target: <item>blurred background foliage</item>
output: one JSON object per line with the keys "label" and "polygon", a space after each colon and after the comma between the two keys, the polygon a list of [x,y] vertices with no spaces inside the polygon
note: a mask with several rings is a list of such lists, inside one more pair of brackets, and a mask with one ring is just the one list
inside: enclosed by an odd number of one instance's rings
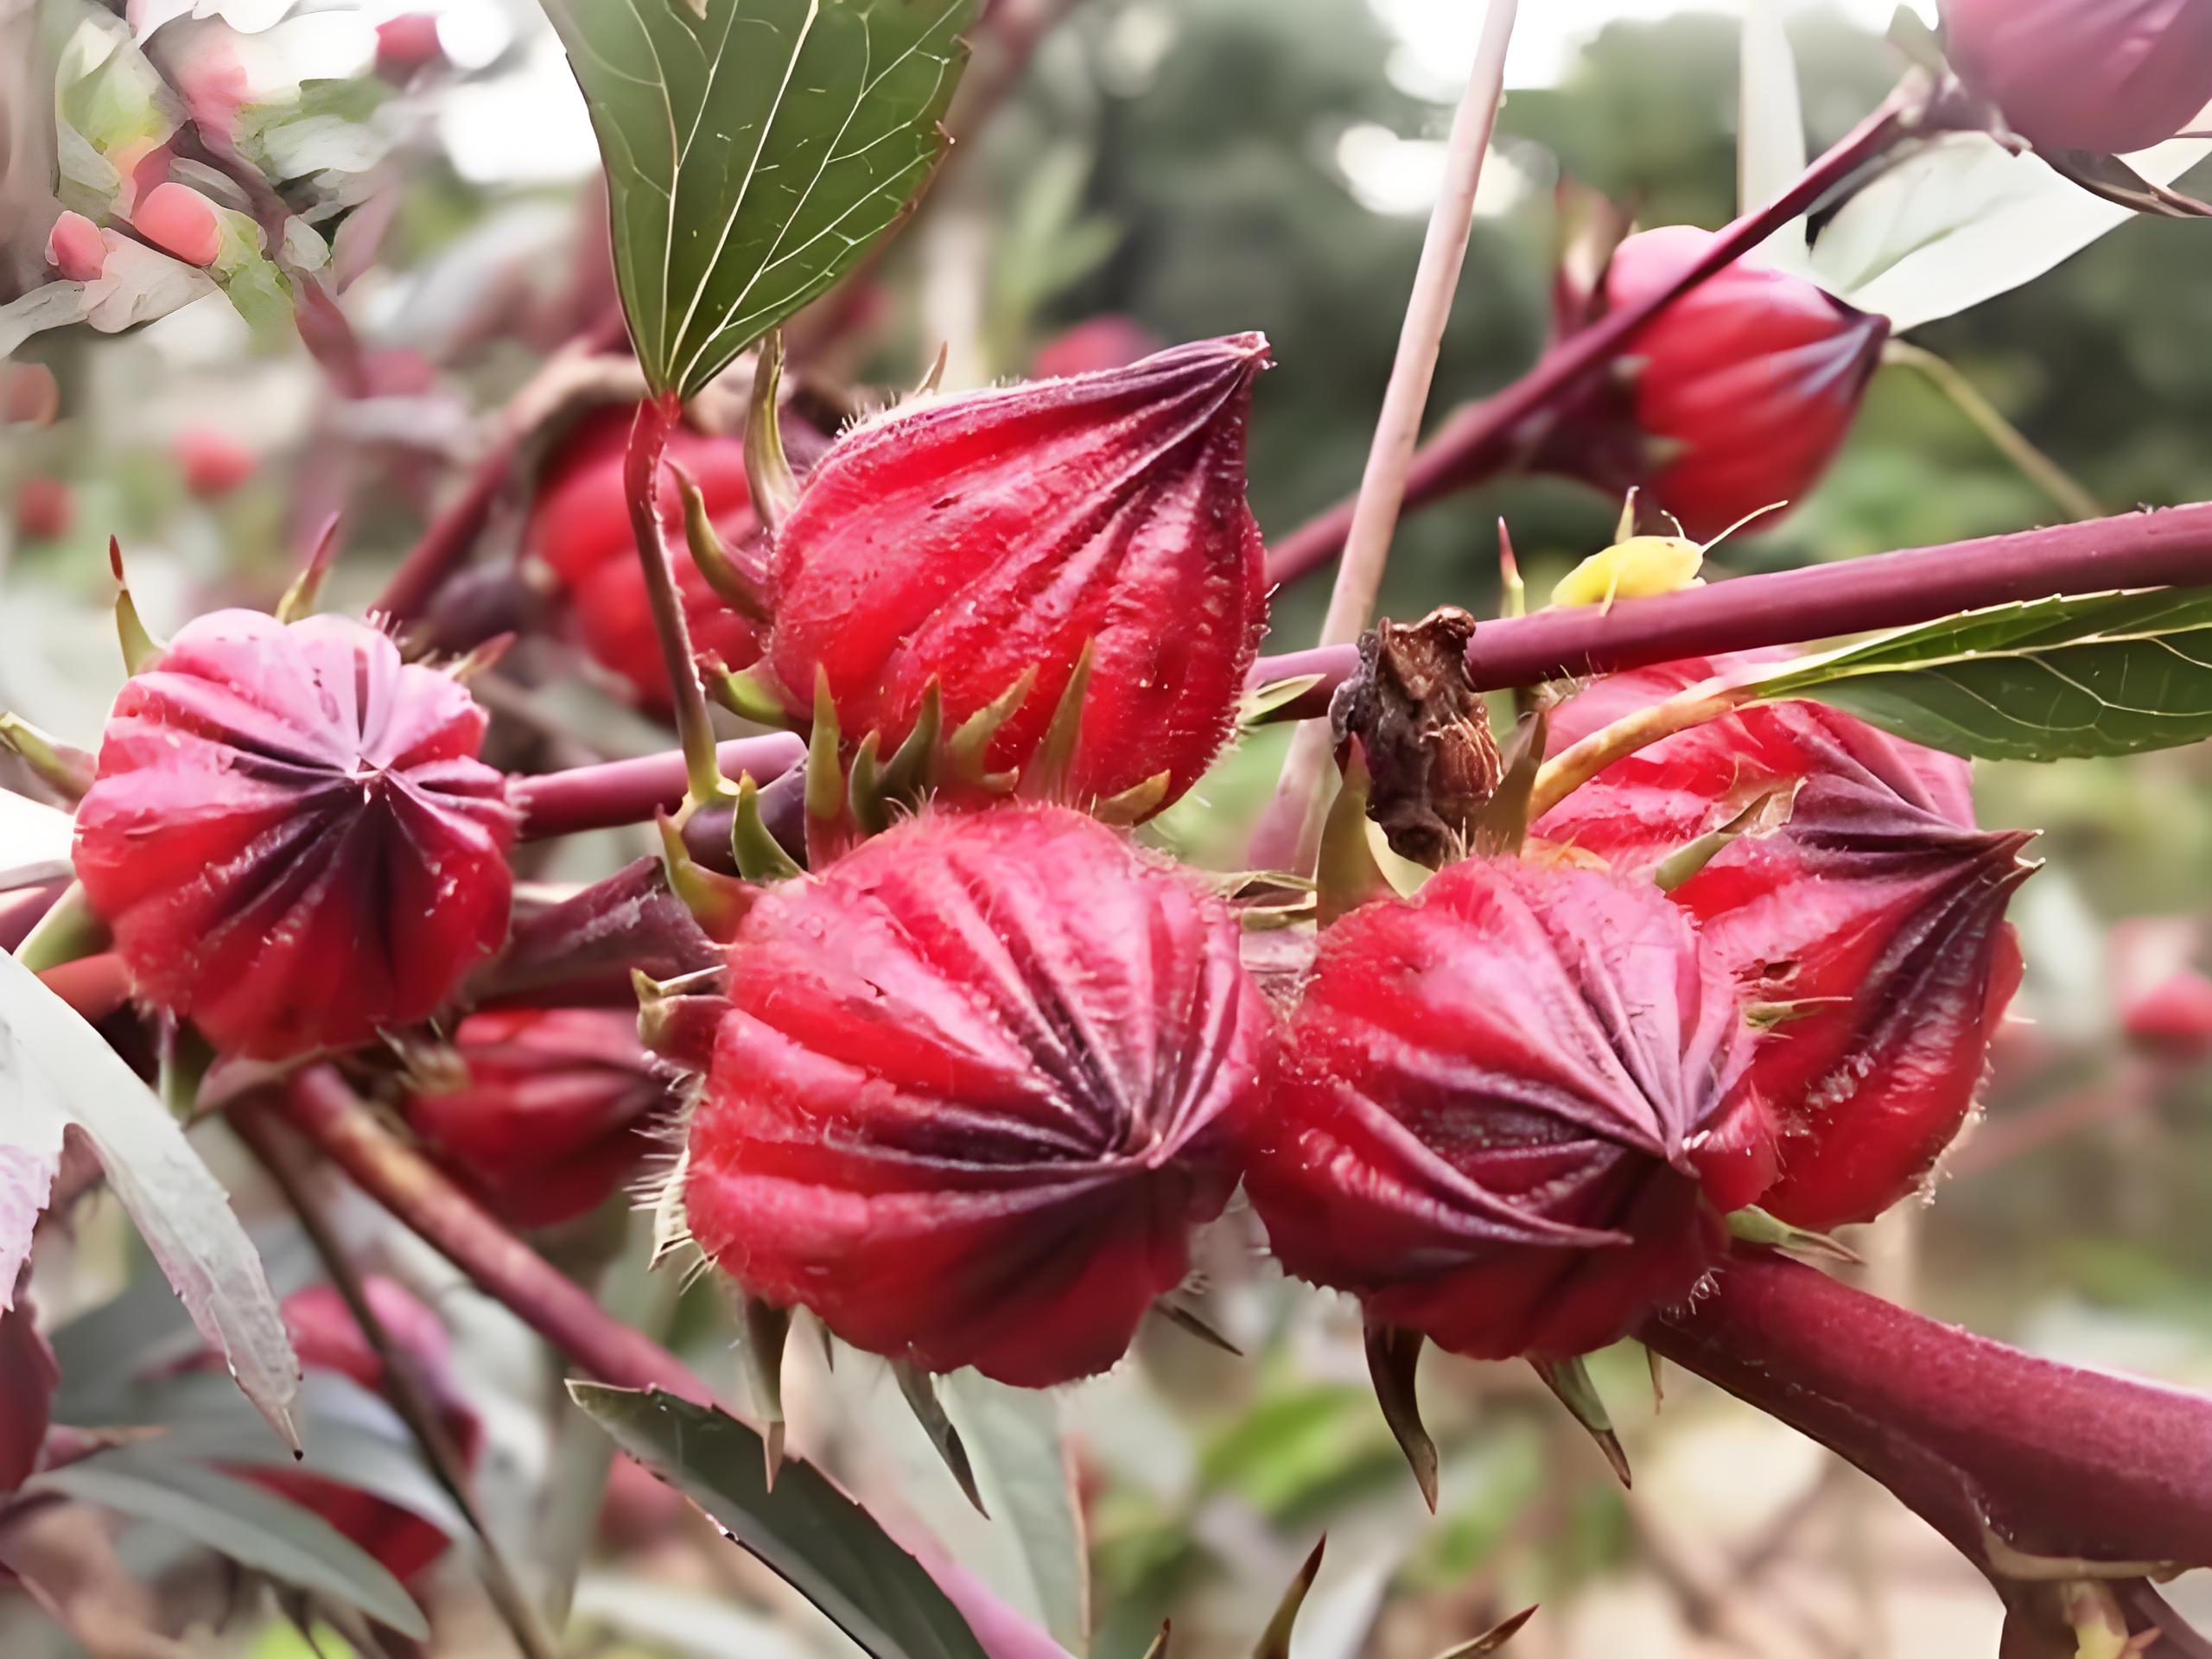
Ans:
{"label": "blurred background foliage", "polygon": [[[1330,1533],[1332,1560],[1302,1627],[1298,1658],[1427,1656],[1533,1599],[1548,1604],[1516,1655],[1948,1655],[1991,1649],[1994,1611],[1980,1585],[1923,1531],[1786,1433],[1681,1382],[1655,1421],[1641,1353],[1607,1354],[1598,1369],[1639,1475],[1628,1495],[1529,1374],[1429,1358],[1425,1392],[1445,1459],[1443,1512],[1429,1521],[1369,1395],[1351,1312],[1255,1272],[1249,1219],[1233,1215],[1211,1241],[1211,1314],[1249,1356],[1232,1361],[1170,1328],[1147,1331],[1138,1362],[1067,1398],[1090,1530],[1097,1656],[1137,1659],[1172,1612],[1179,1659],[1243,1653],[1317,1533]],[[1408,73],[1408,43],[1362,0],[1087,0],[1040,47],[1015,91],[884,266],[872,331],[845,366],[882,385],[911,384],[941,339],[953,342],[956,385],[1023,372],[1038,346],[1084,318],[1122,315],[1167,340],[1261,328],[1275,346],[1251,431],[1251,496],[1263,527],[1279,536],[1356,486],[1423,228],[1422,178],[1449,119],[1435,76]],[[31,342],[64,387],[63,420],[48,429],[7,429],[0,489],[59,475],[77,494],[73,527],[15,547],[0,625],[0,699],[84,741],[119,678],[104,618],[106,534],[130,546],[142,605],[174,620],[197,594],[266,598],[323,512],[350,516],[340,597],[358,601],[412,540],[491,411],[575,324],[562,308],[597,224],[580,178],[502,175],[441,140],[439,99],[499,114],[501,79],[545,71],[533,6],[500,6],[515,41],[409,118],[379,189],[398,193],[392,227],[351,307],[400,376],[388,396],[334,407],[298,347],[252,353],[217,298],[119,341],[74,334]],[[2145,959],[2189,960],[2212,882],[2212,777],[2187,750],[2121,762],[1983,770],[1984,818],[2043,828],[2049,865],[2017,906],[2031,975],[1980,1134],[1961,1152],[1939,1204],[1859,1240],[1884,1291],[2036,1348],[2206,1382],[2212,1370],[2212,1071],[2126,1047],[2117,1012]],[[1500,387],[1533,362],[1547,328],[1553,185],[1571,176],[1635,207],[1645,223],[1725,221],[1734,197],[1735,20],[1682,10],[1603,28],[1555,86],[1512,93],[1432,403],[1435,414]],[[1915,337],[1954,362],[2108,508],[2212,498],[2212,299],[2202,226],[2141,219],[2022,289]],[[1770,569],[2014,529],[2048,517],[2045,499],[1921,381],[1886,372],[1827,483],[1783,528],[1722,549],[1722,570]],[[841,1651],[752,1567],[622,1472],[577,1605],[600,1653],[638,1656]],[[1386,605],[1402,617],[1440,602],[1495,607],[1497,518],[1509,518],[1535,590],[1606,539],[1618,505],[1555,481],[1505,480],[1420,515],[1401,535]],[[799,1408],[801,1443],[846,1464],[868,1495],[952,1530],[969,1522],[884,1386],[842,1372]],[[543,1433],[550,1378],[493,1310],[448,1284],[467,1360],[511,1400],[492,1483],[509,1525],[526,1529],[547,1473],[590,1455]],[[1793,20],[1815,146],[1841,133],[1886,92],[1897,66],[1880,39],[1814,6]],[[1249,744],[1161,831],[1202,856],[1222,856],[1271,785],[1279,746]],[[228,429],[260,457],[245,487],[208,502],[186,493],[168,442],[195,424]],[[123,1248],[84,1251],[48,1306],[93,1310],[131,1261]],[[702,1290],[677,1311],[676,1338],[729,1377],[726,1311]],[[1281,596],[1273,649],[1309,644],[1324,594],[1314,583]],[[586,700],[569,714],[607,747],[651,741],[633,716]],[[446,1651],[495,1650],[461,1573]],[[18,1619],[0,1629],[0,1651],[30,1654],[44,1638]],[[973,1543],[987,1575],[1007,1568],[1003,1531]],[[266,1659],[306,1651],[280,1626],[254,1649]],[[517,512],[494,524],[493,550],[514,545]]]}

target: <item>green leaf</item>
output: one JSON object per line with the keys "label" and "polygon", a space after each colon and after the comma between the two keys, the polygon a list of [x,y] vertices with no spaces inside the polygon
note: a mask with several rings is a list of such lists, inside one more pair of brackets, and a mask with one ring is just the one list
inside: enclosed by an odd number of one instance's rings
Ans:
{"label": "green leaf", "polygon": [[[2032,155],[2013,154],[1985,133],[1946,133],[1913,150],[1840,206],[1813,245],[1813,278],[1839,299],[1889,318],[1898,334],[1960,312],[2018,288],[2054,268],[2134,216],[2130,208],[2084,192]],[[2133,170],[2155,185],[2170,185],[2212,153],[2212,140],[2176,139],[2131,157]]]}
{"label": "green leaf", "polygon": [[571,1381],[569,1392],[622,1449],[704,1510],[725,1533],[798,1590],[874,1659],[987,1659],[986,1651],[947,1596],[916,1560],[891,1539],[868,1514],[806,1462],[785,1463],[772,1492],[766,1487],[762,1441],[751,1429],[721,1412],[665,1395]]}
{"label": "green leaf", "polygon": [[152,1455],[146,1447],[125,1447],[99,1453],[35,1478],[23,1490],[53,1493],[163,1525],[239,1563],[285,1583],[350,1605],[404,1636],[426,1640],[428,1625],[407,1592],[376,1560],[308,1510],[265,1490],[188,1462]]}
{"label": "green leaf", "polygon": [[95,1030],[14,957],[0,952],[0,1095],[22,1145],[57,1147],[63,1124],[75,1124],[90,1140],[118,1197],[207,1341],[223,1355],[239,1387],[288,1443],[297,1444],[290,1412],[301,1371],[259,1256],[232,1209],[225,1189],[203,1163],[168,1109]]}
{"label": "green leaf", "polygon": [[973,0],[545,0],[590,109],[609,179],[613,236],[620,286],[640,363],[655,390],[690,397],[755,340],[826,288],[903,214],[931,173],[944,143],[939,124],[966,60],[958,33],[975,18]]}
{"label": "green leaf", "polygon": [[[1741,34],[1738,148],[1738,213],[1751,213],[1778,200],[1804,171],[1807,162],[1807,144],[1797,66],[1784,28],[1779,0],[1754,0],[1745,16]],[[1799,268],[1806,259],[1808,243],[1808,221],[1801,216],[1770,238],[1765,248],[1768,258]]]}
{"label": "green leaf", "polygon": [[1808,697],[1830,704],[1908,740],[1969,757],[2044,761],[2124,754],[2175,747],[2212,737],[2212,589],[2199,588],[2056,598],[1983,610],[1902,631],[1789,665],[1755,682],[1761,698]]}
{"label": "green leaf", "polygon": [[1014,1551],[1028,1593],[1018,1599],[1039,1611],[1051,1635],[1071,1652],[1082,1653],[1087,1645],[1090,1619],[1089,1559],[1063,1427],[1061,1396],[1049,1390],[1014,1389],[965,1370],[943,1380],[945,1402],[960,1427],[995,1527],[1013,1534]]}

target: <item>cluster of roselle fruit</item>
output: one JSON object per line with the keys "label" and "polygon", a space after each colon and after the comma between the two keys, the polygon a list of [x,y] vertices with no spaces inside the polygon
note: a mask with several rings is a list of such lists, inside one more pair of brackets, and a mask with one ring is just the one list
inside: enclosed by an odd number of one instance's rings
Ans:
{"label": "cluster of roselle fruit", "polygon": [[[1263,546],[1244,499],[1244,425],[1266,342],[1242,334],[1071,378],[912,402],[846,433],[817,458],[772,537],[750,515],[741,458],[687,437],[675,456],[771,607],[765,624],[732,613],[695,571],[683,601],[715,674],[816,734],[806,798],[810,872],[775,857],[704,908],[696,972],[645,1021],[606,1007],[461,1008],[510,938],[517,815],[508,779],[479,758],[487,716],[461,681],[353,620],[222,611],[189,622],[125,686],[76,815],[75,871],[144,1006],[192,1025],[219,1052],[277,1061],[364,1050],[437,1020],[448,1040],[416,1045],[405,1115],[423,1141],[493,1209],[526,1226],[578,1215],[633,1176],[656,1132],[682,1141],[671,1213],[757,1305],[810,1310],[839,1338],[918,1368],[1049,1387],[1110,1368],[1150,1306],[1187,1277],[1190,1236],[1243,1185],[1289,1272],[1357,1295],[1371,1326],[1481,1357],[1564,1362],[1630,1333],[1725,1267],[1732,1216],[1811,1230],[1870,1218],[1918,1189],[1967,1117],[2019,963],[2003,916],[2024,837],[1974,829],[1964,765],[1805,702],[1746,709],[1620,761],[1538,820],[1517,855],[1450,855],[1416,895],[1367,903],[1323,929],[1310,973],[1262,980],[1245,964],[1246,921],[1220,887],[1138,847],[1127,829],[1188,792],[1230,741],[1264,625]],[[612,423],[588,422],[545,481],[538,532],[588,629],[643,607]],[[1859,352],[1866,327],[1788,279],[1750,271],[1708,288],[1770,327],[1812,327],[1830,350]],[[1596,681],[1554,709],[1554,750],[1713,670],[1697,661]],[[1757,327],[1723,381],[1764,364],[1763,435],[1848,422],[1830,374],[1797,399]],[[1674,456],[1717,514],[1736,455],[1710,440]],[[1696,301],[1673,314],[1696,341],[1713,326]]]}

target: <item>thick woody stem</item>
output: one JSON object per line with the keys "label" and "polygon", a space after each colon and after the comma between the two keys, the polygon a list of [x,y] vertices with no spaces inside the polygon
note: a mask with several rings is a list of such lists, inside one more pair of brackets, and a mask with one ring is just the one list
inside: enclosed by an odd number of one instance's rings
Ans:
{"label": "thick woody stem", "polygon": [[1909,1312],[1777,1255],[1747,1250],[1726,1266],[1690,1307],[1649,1321],[1640,1334],[1652,1349],[1830,1448],[1888,1488],[1990,1577],[2009,1602],[2030,1586],[2072,1580],[2142,1580],[2168,1566],[2212,1562],[2212,1398],[2043,1359]]}
{"label": "thick woody stem", "polygon": [[[1907,135],[1909,93],[1902,87],[1866,120],[1814,162],[1791,188],[1770,203],[1742,216],[1717,233],[1701,257],[1669,286],[1608,315],[1554,346],[1525,377],[1496,396],[1459,412],[1414,458],[1406,489],[1406,505],[1416,507],[1474,484],[1510,459],[1516,450],[1515,435],[1533,416],[1547,410],[1627,349],[1661,311],[1767,239]],[[1268,559],[1268,575],[1274,583],[1288,582],[1325,564],[1344,550],[1354,518],[1351,503],[1344,503],[1277,543]]]}

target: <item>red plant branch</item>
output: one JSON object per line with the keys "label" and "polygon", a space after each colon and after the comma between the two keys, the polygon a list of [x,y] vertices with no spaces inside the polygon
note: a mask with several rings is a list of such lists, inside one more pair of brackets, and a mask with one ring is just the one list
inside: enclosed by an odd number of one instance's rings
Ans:
{"label": "red plant branch", "polygon": [[709,1386],[659,1344],[610,1316],[589,1294],[526,1246],[417,1153],[385,1130],[338,1073],[327,1066],[305,1071],[284,1090],[249,1096],[232,1109],[251,1114],[275,1111],[396,1217],[452,1261],[484,1291],[509,1308],[568,1359],[603,1382],[631,1389],[657,1388],[702,1405],[718,1404]]}
{"label": "red plant branch", "polygon": [[[1927,622],[1956,613],[2013,602],[2118,589],[2212,584],[2212,503],[2204,503],[1738,578],[1659,597],[1619,601],[1608,613],[1592,607],[1560,609],[1482,624],[1469,647],[1469,665],[1477,688],[1499,690],[1699,656],[1803,643],[1814,639]],[[1324,680],[1282,712],[1287,718],[1324,712],[1327,695],[1357,663],[1352,649],[1335,646],[1264,659],[1254,671],[1255,686],[1319,673]]]}
{"label": "red plant branch", "polygon": [[[1717,234],[1707,251],[1669,287],[1612,313],[1559,342],[1522,378],[1490,399],[1461,409],[1416,455],[1406,482],[1403,506],[1409,511],[1471,485],[1509,461],[1518,446],[1518,429],[1620,354],[1662,309],[1763,243],[1911,130],[1907,112],[1911,94],[1902,87],[1862,124],[1814,162],[1790,188],[1772,202],[1738,218]],[[1322,566],[1342,551],[1351,531],[1356,502],[1353,497],[1284,538],[1269,551],[1267,575],[1275,583],[1289,582]]]}
{"label": "red plant branch", "polygon": [[[592,765],[512,779],[508,798],[520,816],[520,836],[526,841],[649,821],[658,812],[674,812],[683,802],[687,782],[684,757],[679,750],[649,756]],[[734,779],[748,773],[762,785],[796,765],[806,751],[803,741],[792,734],[779,733],[719,745],[717,757],[722,774]]]}
{"label": "red plant branch", "polygon": [[[2043,1359],[1909,1312],[1797,1264],[1761,1252],[1734,1259],[1692,1307],[1648,1322],[1641,1334],[1650,1348],[1826,1446],[1880,1482],[1992,1578],[2009,1603],[2029,1586],[2076,1579],[2142,1580],[2155,1564],[2212,1563],[2212,1398]],[[2182,1642],[2177,1653],[2212,1651]]]}

